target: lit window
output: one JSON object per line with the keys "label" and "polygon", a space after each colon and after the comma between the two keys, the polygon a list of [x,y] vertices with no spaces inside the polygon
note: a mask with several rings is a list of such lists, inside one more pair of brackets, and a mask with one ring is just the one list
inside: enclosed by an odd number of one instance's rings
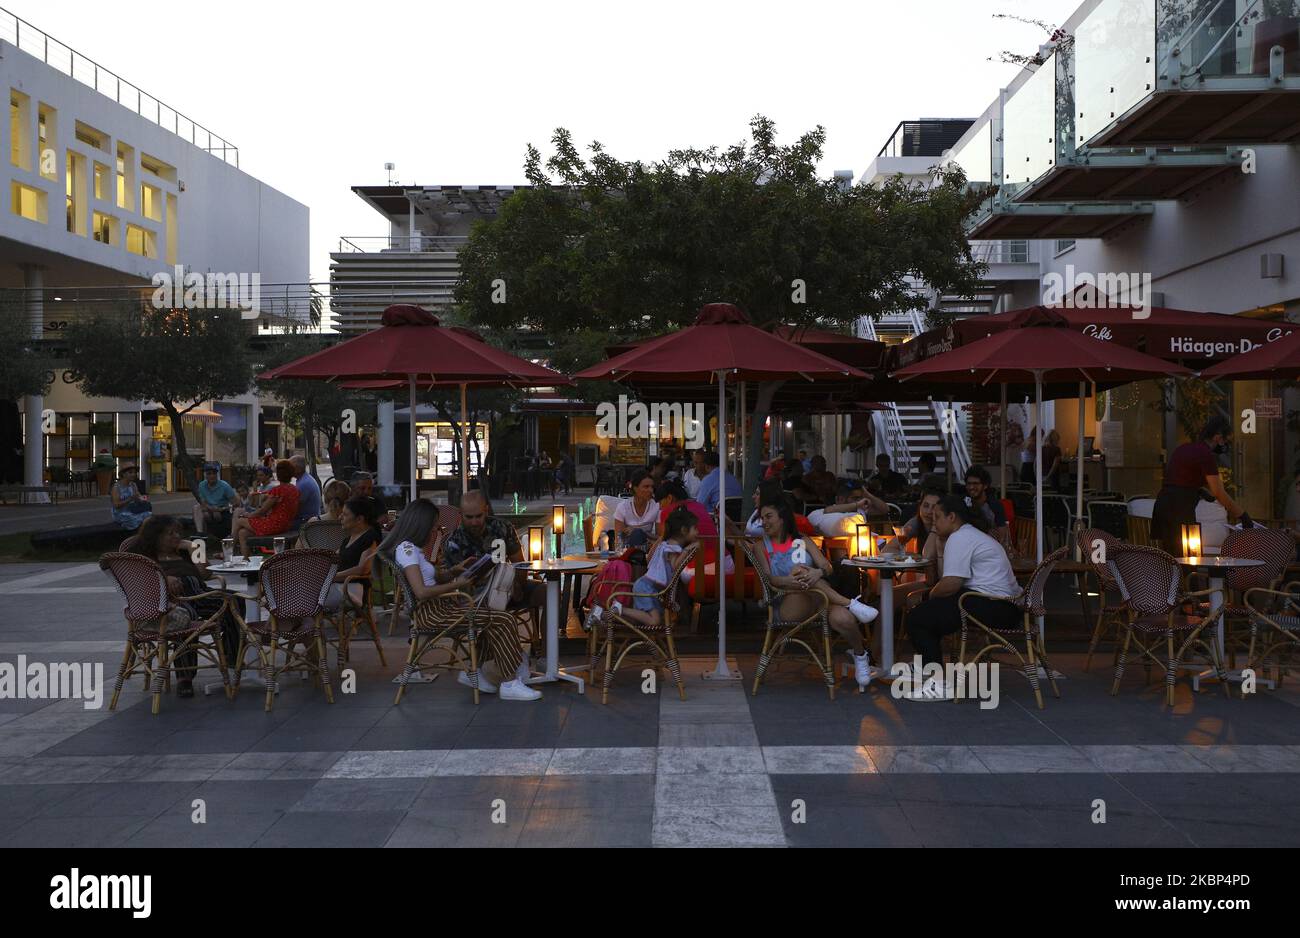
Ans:
{"label": "lit window", "polygon": [[105,244],[111,245],[116,243],[117,229],[117,218],[98,212],[94,212],[93,217],[93,237],[95,241]]}
{"label": "lit window", "polygon": [[157,247],[156,236],[153,232],[138,226],[127,224],[126,247],[129,252],[137,255],[157,259]]}
{"label": "lit window", "polygon": [[108,168],[101,163],[95,163],[94,168],[94,197],[98,200],[104,200],[107,198],[106,193],[106,181],[108,173]]}
{"label": "lit window", "polygon": [[11,186],[11,207],[13,214],[31,221],[42,223],[47,221],[46,207],[47,201],[46,193],[41,190],[15,182]]}

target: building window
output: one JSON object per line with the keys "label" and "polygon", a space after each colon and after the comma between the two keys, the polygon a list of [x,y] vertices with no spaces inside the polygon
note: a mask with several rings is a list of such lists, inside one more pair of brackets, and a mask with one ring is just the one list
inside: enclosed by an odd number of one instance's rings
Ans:
{"label": "building window", "polygon": [[157,238],[153,231],[128,223],[126,227],[126,245],[128,252],[153,259],[157,259]]}
{"label": "building window", "polygon": [[30,98],[11,88],[10,99],[10,157],[12,165],[21,169],[31,171],[31,166],[32,142],[30,136]]}
{"label": "building window", "polygon": [[140,213],[143,217],[162,222],[162,205],[161,190],[147,184],[142,184],[140,188],[141,193],[140,208]]}
{"label": "building window", "polygon": [[58,139],[57,112],[49,106],[41,104],[38,110],[38,153],[40,174],[51,181],[57,181],[58,176],[57,157]]}
{"label": "building window", "polygon": [[107,189],[108,167],[100,163],[96,162],[94,165],[94,198],[97,200],[107,200]]}
{"label": "building window", "polygon": [[1057,257],[1073,249],[1076,244],[1076,240],[1057,240],[1055,243],[1055,253]]}
{"label": "building window", "polygon": [[120,143],[117,148],[116,168],[117,176],[117,204],[119,208],[129,211],[135,211],[135,154],[132,148]]}
{"label": "building window", "polygon": [[77,140],[87,146],[108,153],[107,135],[77,120],[74,129],[74,133]]}
{"label": "building window", "polygon": [[109,245],[115,245],[119,243],[118,237],[118,221],[115,217],[96,211],[93,215],[92,235],[95,241]]}
{"label": "building window", "polygon": [[66,161],[65,174],[66,180],[67,228],[68,232],[84,237],[88,234],[87,227],[85,157],[69,149],[65,155]]}
{"label": "building window", "polygon": [[47,196],[44,191],[16,182],[11,182],[11,208],[13,214],[34,222],[44,223],[48,222],[47,209]]}
{"label": "building window", "polygon": [[177,173],[176,169],[163,161],[142,152],[140,159],[141,168],[146,172],[160,179],[174,184],[177,180]]}

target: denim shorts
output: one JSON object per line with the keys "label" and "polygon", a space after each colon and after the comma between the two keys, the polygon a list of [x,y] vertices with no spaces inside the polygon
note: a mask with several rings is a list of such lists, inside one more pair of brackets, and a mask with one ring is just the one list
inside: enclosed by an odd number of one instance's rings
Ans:
{"label": "denim shorts", "polygon": [[[662,612],[664,607],[657,596],[639,596],[634,597],[633,608],[647,613]],[[643,576],[634,583],[633,593],[653,593],[657,594],[663,589],[662,585],[655,582],[647,577]]]}

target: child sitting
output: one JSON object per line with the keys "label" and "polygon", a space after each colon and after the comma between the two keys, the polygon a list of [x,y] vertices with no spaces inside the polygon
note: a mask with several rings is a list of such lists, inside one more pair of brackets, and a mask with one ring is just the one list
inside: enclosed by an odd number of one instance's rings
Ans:
{"label": "child sitting", "polygon": [[[663,623],[664,606],[658,595],[672,579],[682,558],[683,551],[698,540],[699,521],[689,509],[682,507],[672,511],[665,523],[664,536],[652,554],[645,574],[633,586],[634,595],[631,608],[616,600],[609,605],[610,611],[633,624],[649,628],[660,628]],[[598,607],[592,610],[594,615],[599,616],[601,612]]]}

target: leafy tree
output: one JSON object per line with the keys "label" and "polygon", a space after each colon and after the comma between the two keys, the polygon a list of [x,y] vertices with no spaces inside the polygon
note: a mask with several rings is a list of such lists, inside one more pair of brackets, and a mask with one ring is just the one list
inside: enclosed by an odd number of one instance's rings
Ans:
{"label": "leafy tree", "polygon": [[[860,317],[924,309],[928,303],[913,286],[917,278],[949,295],[970,295],[983,268],[972,259],[962,222],[980,202],[959,171],[937,172],[927,187],[897,177],[878,186],[845,186],[817,175],[826,135],[820,127],[789,144],[779,144],[774,123],[760,115],[750,122],[750,140],[725,147],[676,150],[654,163],[619,161],[594,142],[584,159],[564,128],[554,132],[554,154],[544,163],[538,149],[529,146],[524,170],[531,185],[508,200],[495,220],[477,226],[460,258],[461,274],[456,300],[473,323],[500,329],[522,329],[544,335],[578,367],[600,360],[603,343],[668,331],[691,324],[702,305],[717,301],[734,302],[759,326],[783,323],[846,330]],[[761,384],[748,452],[759,452],[762,429],[780,382]],[[757,484],[757,462],[746,467],[746,489]]]}
{"label": "leafy tree", "polygon": [[20,301],[0,300],[0,399],[12,401],[27,395],[44,395],[53,379],[55,358],[40,341],[33,338],[31,325]]}
{"label": "leafy tree", "polygon": [[85,395],[158,403],[171,420],[176,462],[186,480],[193,479],[193,463],[188,453],[182,418],[207,400],[244,395],[252,387],[255,363],[248,347],[249,330],[238,316],[223,310],[193,310],[124,306],[109,314],[69,325],[66,335],[72,368],[81,378],[79,385]]}

